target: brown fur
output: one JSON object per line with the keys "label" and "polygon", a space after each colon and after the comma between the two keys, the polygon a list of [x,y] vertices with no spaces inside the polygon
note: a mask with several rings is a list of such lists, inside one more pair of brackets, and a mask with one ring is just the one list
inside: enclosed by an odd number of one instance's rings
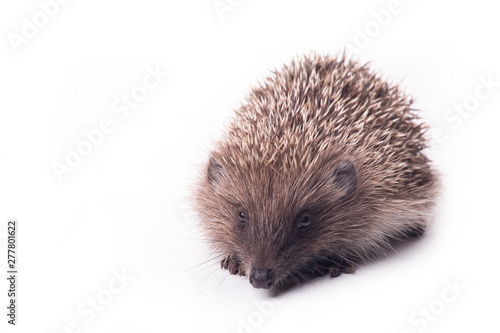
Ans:
{"label": "brown fur", "polygon": [[[273,269],[277,287],[287,286],[293,281],[329,272],[333,276],[352,269],[352,265],[384,254],[390,241],[423,233],[429,222],[432,207],[438,192],[437,177],[423,151],[427,145],[424,135],[426,129],[411,106],[413,101],[396,86],[386,82],[367,68],[343,57],[335,58],[314,55],[296,60],[274,73],[258,87],[253,89],[243,105],[238,109],[223,138],[215,145],[196,189],[195,206],[205,233],[215,250],[227,256],[222,265],[232,273],[249,274],[255,266]],[[306,214],[312,222],[308,228],[299,229],[298,224]],[[237,217],[242,211],[247,219],[243,224]]]}

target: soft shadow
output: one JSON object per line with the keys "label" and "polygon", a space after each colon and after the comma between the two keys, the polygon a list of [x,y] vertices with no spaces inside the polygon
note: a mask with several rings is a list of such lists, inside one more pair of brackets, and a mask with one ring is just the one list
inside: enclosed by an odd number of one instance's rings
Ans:
{"label": "soft shadow", "polygon": [[[390,248],[388,248],[384,257],[372,260],[368,262],[363,262],[356,264],[355,271],[358,271],[366,267],[388,259],[394,256],[401,256],[410,251],[414,250],[418,243],[422,241],[425,237],[425,234],[421,235],[413,235],[406,239],[396,240],[392,240],[390,243]],[[314,285],[314,281],[318,281],[324,279],[332,279],[326,270],[319,275],[314,276],[310,276],[306,279],[299,279],[296,281],[292,281],[280,288],[276,288],[269,290],[269,296],[274,297],[278,297],[286,293],[291,293],[299,290],[305,286]],[[339,276],[346,275],[350,275],[352,274],[343,273]]]}

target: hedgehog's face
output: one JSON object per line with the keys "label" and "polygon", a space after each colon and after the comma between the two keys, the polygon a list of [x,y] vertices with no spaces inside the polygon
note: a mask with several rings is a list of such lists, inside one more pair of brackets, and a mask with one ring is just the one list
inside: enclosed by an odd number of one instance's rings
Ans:
{"label": "hedgehog's face", "polygon": [[211,157],[206,178],[207,186],[202,186],[198,195],[199,210],[202,216],[202,223],[214,247],[232,260],[233,273],[239,270],[249,276],[250,283],[257,288],[271,288],[284,286],[295,280],[312,275],[317,268],[313,264],[328,259],[336,240],[342,238],[342,224],[346,217],[341,208],[356,190],[357,178],[353,163],[348,160],[332,160],[315,169],[314,174],[303,169],[296,172],[278,172],[273,168],[260,167],[244,170],[233,165],[223,164],[219,158]]}

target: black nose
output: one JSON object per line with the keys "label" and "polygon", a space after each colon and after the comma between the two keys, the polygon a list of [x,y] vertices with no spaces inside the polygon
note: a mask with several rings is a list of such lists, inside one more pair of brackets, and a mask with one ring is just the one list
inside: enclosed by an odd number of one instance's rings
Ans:
{"label": "black nose", "polygon": [[261,268],[255,267],[251,272],[249,279],[251,284],[256,288],[270,289],[274,284],[275,280],[275,278],[274,274],[272,270],[267,268]]}

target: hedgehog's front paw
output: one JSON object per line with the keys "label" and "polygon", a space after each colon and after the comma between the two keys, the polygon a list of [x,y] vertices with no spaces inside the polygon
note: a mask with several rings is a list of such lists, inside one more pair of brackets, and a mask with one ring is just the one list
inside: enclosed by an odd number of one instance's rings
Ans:
{"label": "hedgehog's front paw", "polygon": [[344,259],[338,259],[338,258],[332,260],[331,264],[328,268],[329,273],[330,277],[334,278],[339,276],[341,273],[350,274],[354,273],[354,268],[353,264],[348,262]]}
{"label": "hedgehog's front paw", "polygon": [[236,256],[228,255],[221,261],[221,268],[223,269],[227,269],[231,275],[235,275],[237,274],[240,276],[244,276],[245,272],[244,271],[240,269],[240,263]]}

